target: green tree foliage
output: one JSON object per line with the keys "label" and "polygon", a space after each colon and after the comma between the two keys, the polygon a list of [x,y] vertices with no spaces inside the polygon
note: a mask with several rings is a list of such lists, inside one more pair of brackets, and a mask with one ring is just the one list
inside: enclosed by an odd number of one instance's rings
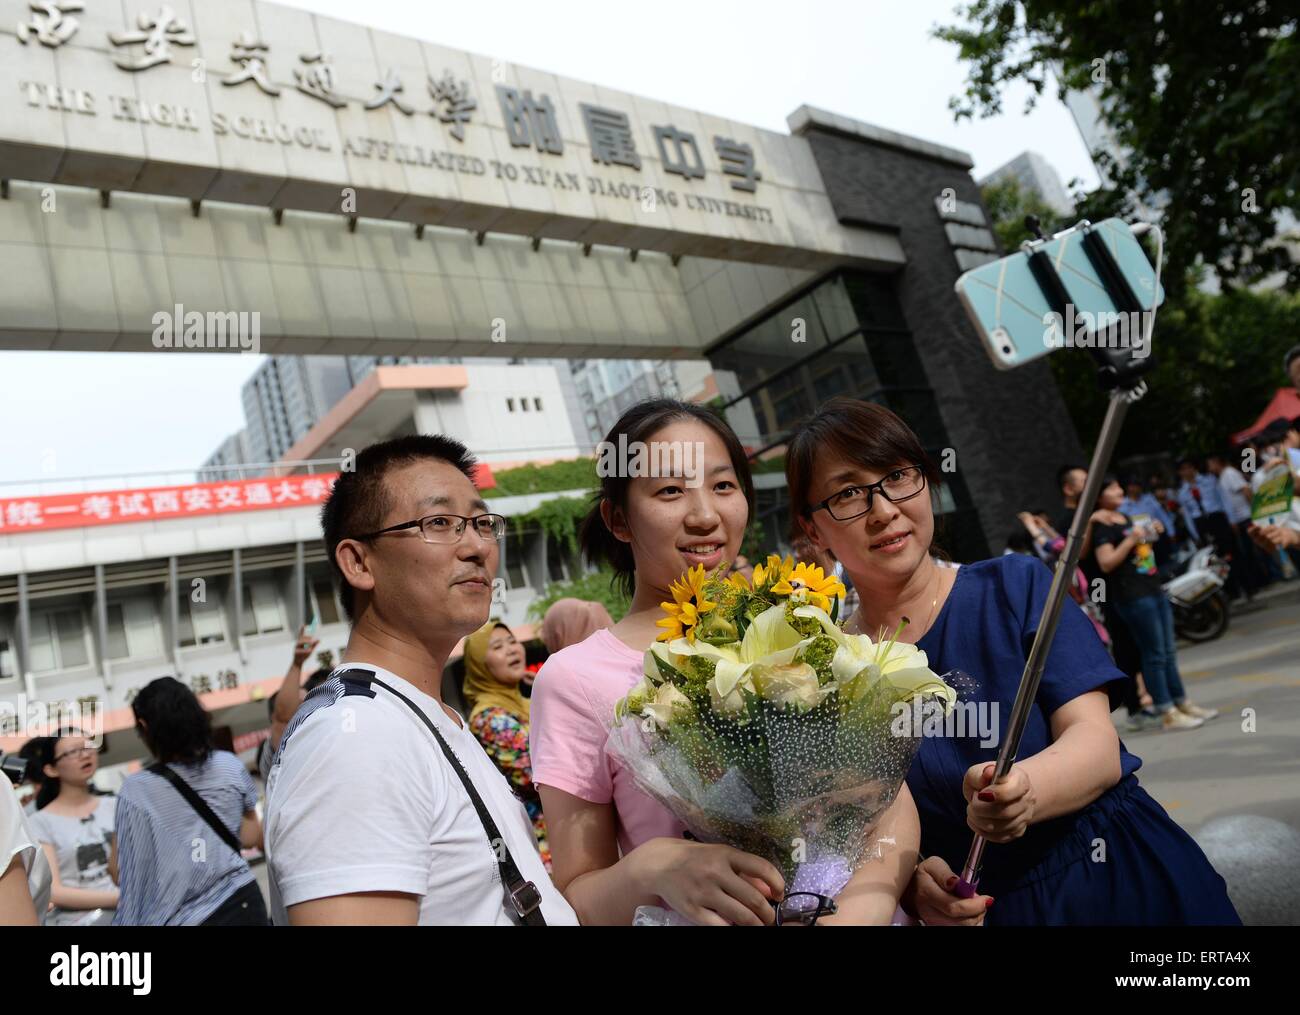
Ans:
{"label": "green tree foliage", "polygon": [[[1179,300],[1169,302],[1158,312],[1153,340],[1155,367],[1147,377],[1149,392],[1131,408],[1117,448],[1117,456],[1163,452],[1202,454],[1226,450],[1230,435],[1251,425],[1284,382],[1281,365],[1284,353],[1300,339],[1300,296],[1273,290],[1237,290],[1213,295],[1190,287]],[[1105,410],[1105,395],[1097,387],[1092,361],[1084,349],[1063,349],[1050,356],[1052,370],[1080,434],[1086,440],[1095,435]]]}
{"label": "green tree foliage", "polygon": [[614,573],[606,568],[569,581],[551,583],[528,607],[528,618],[534,621],[540,621],[549,607],[560,598],[570,597],[602,603],[615,621],[621,620],[626,613],[630,604],[628,598],[622,594],[614,583]]}
{"label": "green tree foliage", "polygon": [[1017,179],[1010,178],[981,187],[981,194],[993,225],[993,230],[1006,254],[1015,252],[1024,240],[1032,238],[1025,224],[1026,217],[1032,215],[1038,217],[1042,231],[1046,236],[1068,225],[1034,192],[1023,187]]}
{"label": "green tree foliage", "polygon": [[571,553],[577,551],[577,527],[590,508],[590,502],[587,498],[559,497],[544,502],[530,512],[512,516],[510,520],[517,533],[536,525],[550,539],[554,539]]}
{"label": "green tree foliage", "polygon": [[595,489],[598,485],[594,458],[581,458],[572,460],[553,462],[545,465],[527,464],[494,473],[495,487],[483,492],[485,498],[580,489]]}
{"label": "green tree foliage", "polygon": [[1106,153],[1099,154],[1115,189],[1096,193],[1079,212],[1093,219],[1132,212],[1133,197],[1160,210],[1167,235],[1167,290],[1186,283],[1190,267],[1202,258],[1225,282],[1254,282],[1276,270],[1286,270],[1288,289],[1300,284],[1300,268],[1279,245],[1278,210],[1295,207],[1300,183],[1300,6],[1269,0],[1144,0],[972,0],[955,10],[962,23],[935,28],[935,36],[957,45],[968,72],[965,92],[949,102],[957,119],[1000,113],[1004,88],[1016,81],[1031,86],[1030,107],[1047,85],[1050,67],[1063,90],[1099,87],[1109,123],[1127,156],[1121,164]]}

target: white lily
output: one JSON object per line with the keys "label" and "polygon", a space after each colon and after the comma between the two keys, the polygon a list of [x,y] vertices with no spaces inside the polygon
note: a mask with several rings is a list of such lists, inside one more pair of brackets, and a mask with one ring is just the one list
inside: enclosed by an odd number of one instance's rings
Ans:
{"label": "white lily", "polygon": [[929,666],[925,652],[911,644],[899,642],[897,637],[902,625],[888,641],[874,642],[866,635],[848,634],[839,629],[824,611],[814,606],[805,606],[794,609],[795,616],[816,618],[826,634],[836,642],[837,647],[831,661],[832,676],[839,687],[847,690],[853,700],[860,698],[882,679],[899,690],[912,694],[933,694],[945,700],[945,710],[955,701],[955,692],[938,677]]}
{"label": "white lily", "polygon": [[825,687],[820,686],[816,671],[811,665],[802,662],[782,665],[755,664],[750,671],[756,691],[764,698],[784,708],[793,707],[803,710],[811,709],[820,703],[833,688],[829,685]]}
{"label": "white lily", "polygon": [[720,711],[735,714],[744,710],[744,692],[755,693],[749,670],[756,664],[777,666],[789,664],[798,652],[812,640],[803,638],[786,620],[784,605],[769,607],[755,618],[746,630],[744,637],[738,645],[719,646],[698,640],[692,644],[683,639],[676,639],[668,645],[668,651],[681,656],[698,655],[713,659],[715,663],[714,676],[709,685],[713,706]]}
{"label": "white lily", "polygon": [[653,700],[647,703],[642,710],[642,715],[653,720],[661,728],[667,727],[675,715],[679,718],[689,713],[692,707],[690,700],[672,683],[664,682],[658,688]]}

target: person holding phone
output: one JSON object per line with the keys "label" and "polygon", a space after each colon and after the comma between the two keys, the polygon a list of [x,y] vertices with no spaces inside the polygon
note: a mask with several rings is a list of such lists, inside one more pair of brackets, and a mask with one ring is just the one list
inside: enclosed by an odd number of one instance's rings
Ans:
{"label": "person holding phone", "polygon": [[310,690],[322,682],[327,674],[323,669],[318,671],[304,684],[302,680],[302,667],[319,643],[312,630],[315,626],[314,619],[311,625],[300,627],[295,640],[291,663],[278,689],[269,702],[270,718],[270,727],[267,739],[259,747],[257,761],[259,773],[265,784],[286,727]]}
{"label": "person holding phone", "polygon": [[[1240,924],[1222,880],[1196,844],[1139,785],[1135,773],[1142,762],[1124,748],[1111,721],[1107,687],[1122,679],[1083,613],[1066,601],[1014,764],[1003,781],[991,782],[999,746],[978,735],[924,737],[906,780],[921,818],[923,860],[903,901],[926,923],[987,923],[1007,925],[1120,924]],[[903,626],[898,637],[924,651],[934,672],[962,671],[963,703],[996,717],[998,731],[1005,731],[1054,576],[1041,562],[1017,553],[955,567],[936,557],[933,486],[941,477],[913,430],[884,406],[848,398],[832,399],[792,436],[788,445],[786,475],[795,525],[841,561],[861,593],[861,606],[845,628],[874,638]],[[958,898],[953,892],[975,831],[990,841],[975,898]]]}

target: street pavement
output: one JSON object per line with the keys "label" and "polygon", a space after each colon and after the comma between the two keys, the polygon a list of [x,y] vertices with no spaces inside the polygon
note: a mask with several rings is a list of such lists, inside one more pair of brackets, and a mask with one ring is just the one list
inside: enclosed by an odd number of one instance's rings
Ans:
{"label": "street pavement", "polygon": [[1219,709],[1221,714],[1198,729],[1169,733],[1156,730],[1131,733],[1124,728],[1125,710],[1114,713],[1126,746],[1144,761],[1137,774],[1141,784],[1199,844],[1224,880],[1241,920],[1248,925],[1300,925],[1300,882],[1293,874],[1300,865],[1300,582],[1292,581],[1262,594],[1255,603],[1237,609],[1221,639],[1197,645],[1179,643],[1178,661],[1186,692],[1198,704]]}
{"label": "street pavement", "polygon": [[1220,716],[1196,730],[1168,733],[1156,730],[1133,733],[1124,728],[1125,711],[1120,709],[1113,716],[1127,748],[1143,760],[1138,779],[1181,826],[1193,833],[1216,817],[1246,813],[1275,818],[1300,831],[1300,582],[1291,581],[1257,599],[1255,604],[1235,610],[1228,629],[1220,639],[1197,645],[1179,641],[1178,664],[1188,696],[1199,705],[1220,709]]}

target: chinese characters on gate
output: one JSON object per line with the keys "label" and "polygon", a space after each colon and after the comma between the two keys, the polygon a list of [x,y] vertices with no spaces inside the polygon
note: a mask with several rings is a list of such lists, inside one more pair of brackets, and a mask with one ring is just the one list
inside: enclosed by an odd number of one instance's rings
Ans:
{"label": "chinese characters on gate", "polygon": [[[107,33],[116,67],[137,73],[171,62],[173,47],[193,47],[197,41],[194,31],[165,3],[154,13],[140,11],[131,30]],[[509,144],[547,154],[563,154],[564,142],[551,97],[498,84],[495,88]],[[643,167],[628,114],[615,109],[580,103],[582,118],[594,162],[639,170]],[[75,15],[85,9],[79,1],[33,2],[27,20],[16,25],[18,40],[25,45],[31,40],[56,49],[73,37],[81,26]],[[459,143],[465,140],[465,129],[478,106],[466,83],[447,71],[440,79],[428,74],[429,114],[443,124]],[[268,65],[270,46],[244,30],[232,44],[230,59],[239,69],[219,80],[227,87],[251,86],[270,96],[280,96],[282,88],[273,82]],[[649,126],[664,171],[692,180],[705,178],[706,168],[697,137],[670,124]],[[334,66],[327,52],[302,52],[293,71],[296,90],[337,109],[349,104],[338,92]],[[757,169],[752,145],[714,134],[711,143],[720,168],[733,189],[754,193],[763,175]],[[375,93],[362,107],[370,111],[391,105],[406,116],[416,115],[416,108],[405,96],[405,86],[396,70],[389,68],[373,86]]]}

